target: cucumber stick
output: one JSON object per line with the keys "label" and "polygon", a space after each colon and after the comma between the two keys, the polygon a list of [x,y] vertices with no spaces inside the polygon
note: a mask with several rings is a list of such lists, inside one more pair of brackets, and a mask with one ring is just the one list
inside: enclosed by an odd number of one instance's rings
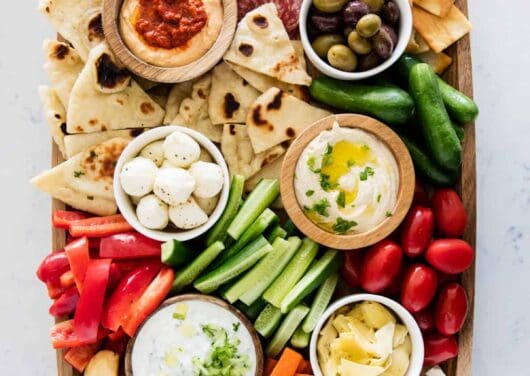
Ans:
{"label": "cucumber stick", "polygon": [[275,179],[262,179],[250,194],[245,201],[228,228],[227,232],[234,240],[238,240],[244,232],[265,209],[276,200],[279,194],[279,182]]}
{"label": "cucumber stick", "polygon": [[280,238],[284,239],[288,236],[287,231],[280,226],[276,225],[267,233],[266,237],[268,241],[272,244],[276,239],[276,238]]}
{"label": "cucumber stick", "polygon": [[192,260],[194,255],[190,248],[185,244],[175,239],[162,243],[161,250],[161,259],[164,264],[171,266],[180,266],[184,265],[188,263]]}
{"label": "cucumber stick", "polygon": [[250,268],[273,249],[263,236],[260,236],[247,246],[240,252],[227,260],[216,269],[211,271],[194,282],[194,286],[196,289],[204,293],[210,293],[214,291],[224,284],[230,281],[243,273]]}
{"label": "cucumber stick", "polygon": [[292,346],[299,349],[303,349],[308,347],[309,346],[310,338],[311,335],[302,330],[301,326],[299,326],[296,330],[292,337],[290,342]]}
{"label": "cucumber stick", "polygon": [[304,276],[287,295],[282,301],[280,308],[283,313],[286,313],[290,311],[308,295],[316,289],[332,274],[338,270],[342,263],[343,259],[342,254],[333,250],[327,250],[324,254],[309,270]]}
{"label": "cucumber stick", "polygon": [[197,257],[194,261],[181,271],[176,273],[176,277],[172,285],[172,292],[179,292],[183,288],[193,282],[224,249],[223,242],[217,241],[211,245]]}
{"label": "cucumber stick", "polygon": [[257,332],[265,338],[269,338],[274,332],[281,322],[283,315],[279,309],[268,303],[266,306],[256,319],[254,326]]}
{"label": "cucumber stick", "polygon": [[309,314],[306,317],[300,329],[307,334],[311,333],[314,329],[318,321],[328,306],[336,288],[338,281],[339,277],[338,273],[332,273],[326,280],[318,289],[311,306]]}
{"label": "cucumber stick", "polygon": [[287,315],[266,348],[266,354],[270,357],[274,357],[278,356],[289,340],[293,335],[298,327],[304,319],[309,312],[309,308],[303,305],[298,305]]}
{"label": "cucumber stick", "polygon": [[239,301],[238,301],[233,305],[237,306],[235,307],[245,314],[249,319],[254,320],[255,320],[267,305],[267,303],[262,299],[258,299],[257,301],[252,304],[253,305],[248,306],[243,303]]}
{"label": "cucumber stick", "polygon": [[239,175],[234,175],[232,178],[227,205],[222,215],[218,221],[207,234],[206,242],[207,246],[211,245],[217,240],[224,242],[227,236],[226,230],[236,215],[241,203],[245,180],[243,176]]}
{"label": "cucumber stick", "polygon": [[287,266],[268,288],[263,295],[264,299],[271,304],[279,308],[283,299],[302,277],[315,258],[318,252],[318,244],[310,239],[305,237],[300,247]]}

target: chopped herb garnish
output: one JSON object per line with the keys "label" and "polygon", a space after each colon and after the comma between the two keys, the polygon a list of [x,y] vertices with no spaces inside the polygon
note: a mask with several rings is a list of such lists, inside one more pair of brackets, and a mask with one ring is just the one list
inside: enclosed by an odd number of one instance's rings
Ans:
{"label": "chopped herb garnish", "polygon": [[307,165],[311,172],[316,173],[320,173],[321,169],[320,168],[316,168],[315,163],[316,165],[316,159],[314,156],[310,156],[307,161]]}
{"label": "chopped herb garnish", "polygon": [[75,178],[80,178],[83,174],[84,176],[84,172],[80,171],[74,171],[73,175],[74,175]]}
{"label": "chopped herb garnish", "polygon": [[373,176],[375,172],[372,167],[368,166],[364,168],[364,170],[360,172],[360,179],[361,181],[365,181],[367,180],[369,176]]}
{"label": "chopped herb garnish", "polygon": [[324,198],[320,200],[316,202],[315,202],[311,208],[304,206],[304,210],[317,213],[322,216],[326,217],[329,216],[328,210],[327,210],[330,206],[330,205],[329,201],[325,198]]}
{"label": "chopped herb garnish", "polygon": [[335,183],[331,183],[329,175],[322,173],[320,173],[320,182],[319,180],[320,185],[323,190],[328,191],[337,187],[337,184]]}
{"label": "chopped herb garnish", "polygon": [[347,166],[350,167],[354,166],[356,164],[355,160],[351,159],[350,158],[347,162]]}
{"label": "chopped herb garnish", "polygon": [[338,195],[336,199],[336,202],[338,206],[344,208],[345,206],[345,192],[341,190]]}
{"label": "chopped herb garnish", "polygon": [[331,165],[333,162],[333,156],[331,155],[333,150],[333,147],[329,144],[327,144],[327,145],[322,158],[322,167],[325,167]]}
{"label": "chopped herb garnish", "polygon": [[366,151],[370,150],[370,147],[366,144],[365,143],[362,147],[362,149]]}
{"label": "chopped herb garnish", "polygon": [[308,191],[307,190],[305,194],[307,197],[311,197],[314,193],[314,190],[309,190]]}
{"label": "chopped herb garnish", "polygon": [[353,227],[357,225],[357,222],[353,221],[349,221],[344,219],[340,217],[338,217],[336,222],[337,223],[333,224],[332,228],[335,232],[340,234],[343,233],[347,232],[349,230]]}
{"label": "chopped herb garnish", "polygon": [[87,199],[90,200],[94,200],[94,196],[87,196]]}
{"label": "chopped herb garnish", "polygon": [[385,214],[386,217],[391,217],[393,214],[391,212],[387,211]]}
{"label": "chopped herb garnish", "polygon": [[377,199],[377,203],[379,203],[381,201],[382,195],[380,194],[378,194]]}
{"label": "chopped herb garnish", "polygon": [[241,324],[242,323],[236,322],[238,323],[233,323],[232,325],[234,333],[235,332],[237,332],[238,331]]}

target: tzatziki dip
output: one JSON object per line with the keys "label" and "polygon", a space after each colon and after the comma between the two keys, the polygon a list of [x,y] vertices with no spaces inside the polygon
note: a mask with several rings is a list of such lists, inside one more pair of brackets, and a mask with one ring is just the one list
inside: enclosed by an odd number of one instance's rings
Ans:
{"label": "tzatziki dip", "polygon": [[389,148],[373,134],[360,129],[340,127],[336,122],[331,130],[324,131],[307,145],[297,162],[294,179],[294,184],[297,200],[307,216],[315,223],[326,230],[338,234],[351,234],[367,232],[376,227],[392,214],[396,204],[399,185],[399,174],[396,160]]}
{"label": "tzatziki dip", "polygon": [[131,356],[132,371],[135,376],[198,376],[219,375],[222,369],[229,372],[230,376],[251,376],[256,374],[256,351],[249,331],[236,315],[216,304],[207,301],[197,300],[185,300],[165,307],[156,312],[142,327],[135,340]]}

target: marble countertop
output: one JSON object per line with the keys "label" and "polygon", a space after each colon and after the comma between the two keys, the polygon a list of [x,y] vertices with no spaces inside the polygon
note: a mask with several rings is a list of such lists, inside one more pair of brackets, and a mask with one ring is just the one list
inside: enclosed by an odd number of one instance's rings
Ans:
{"label": "marble countertop", "polygon": [[[530,61],[530,32],[527,21],[528,1],[511,0],[509,11],[501,11],[495,0],[470,0],[470,11],[474,29],[472,36],[475,96],[481,108],[481,115],[477,123],[478,187],[478,234],[473,375],[487,376],[508,375],[513,376],[528,375],[528,358],[530,346],[530,238],[530,122],[527,111],[530,82],[526,74]],[[3,135],[0,139],[0,181],[4,182],[1,199],[1,228],[4,260],[0,266],[0,375],[55,375],[55,354],[49,343],[49,329],[53,321],[47,313],[50,304],[43,286],[34,275],[40,261],[50,250],[50,200],[31,186],[26,181],[50,165],[50,142],[36,87],[47,82],[42,66],[42,38],[54,36],[53,31],[38,11],[36,1],[18,1],[12,3],[0,26],[0,101]]]}

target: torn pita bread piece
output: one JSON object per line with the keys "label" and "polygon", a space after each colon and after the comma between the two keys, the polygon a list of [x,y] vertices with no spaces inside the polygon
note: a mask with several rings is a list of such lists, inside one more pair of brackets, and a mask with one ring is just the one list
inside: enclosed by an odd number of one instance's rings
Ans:
{"label": "torn pita bread piece", "polygon": [[443,52],[439,53],[435,53],[429,50],[428,52],[418,55],[419,58],[433,67],[433,69],[436,73],[440,75],[444,73],[446,69],[450,66],[452,62],[452,58],[444,53]]}
{"label": "torn pita bread piece", "polygon": [[54,141],[55,142],[64,158],[67,158],[64,141],[66,126],[66,113],[63,106],[60,101],[55,89],[47,86],[39,86],[39,92],[44,111],[45,118],[47,122],[50,133]]}
{"label": "torn pita bread piece", "polygon": [[156,86],[146,91],[146,92],[164,111],[167,104],[169,94],[170,86],[166,84],[162,84],[157,86]]}
{"label": "torn pita bread piece", "polygon": [[212,79],[210,72],[200,78],[197,82],[194,83],[191,95],[183,100],[180,106],[179,113],[171,123],[175,125],[182,125],[195,130],[203,134],[214,142],[220,142],[222,137],[223,129],[222,125],[213,125],[209,117],[208,104],[208,98],[210,94]]}
{"label": "torn pita bread piece", "polygon": [[42,173],[31,180],[32,184],[41,190],[60,200],[76,209],[102,216],[116,214],[117,208],[113,193],[113,178],[116,162],[129,141],[123,138],[115,138],[92,147],[51,169]]}
{"label": "torn pita bread piece", "polygon": [[296,137],[306,128],[314,122],[330,115],[330,112],[311,105],[277,88],[271,88],[260,96],[252,106],[247,117],[247,123],[248,133],[252,143],[255,152],[259,153]]}
{"label": "torn pita bread piece", "polygon": [[287,83],[309,86],[311,82],[311,78],[306,71],[299,56],[290,41],[282,22],[278,16],[276,6],[272,3],[267,3],[248,13],[239,23],[232,43],[224,58],[225,60],[257,72],[270,76]]}
{"label": "torn pita bread piece", "polygon": [[191,95],[192,90],[193,86],[193,81],[192,80],[174,84],[169,93],[166,105],[166,113],[162,124],[169,125],[173,121],[178,114],[181,102],[185,98]]}
{"label": "torn pita bread piece", "polygon": [[439,53],[451,45],[470,32],[472,28],[471,24],[465,16],[457,7],[453,5],[446,17],[442,18],[435,16],[428,12],[417,6],[413,6],[413,23],[414,27],[421,35],[434,52]]}
{"label": "torn pita bread piece", "polygon": [[140,87],[130,76],[129,72],[118,66],[107,45],[103,43],[91,50],[88,61],[75,83],[71,93],[67,113],[67,130],[69,134],[80,133],[87,133],[110,130],[133,128],[143,128],[161,125],[165,113],[163,109],[145,92]]}
{"label": "torn pita bread piece", "polygon": [[417,31],[413,29],[408,44],[406,48],[406,52],[412,54],[419,54],[424,53],[430,50],[429,46],[423,38]]}
{"label": "torn pita bread piece", "polygon": [[48,75],[52,86],[55,90],[63,107],[67,109],[71,91],[78,77],[84,66],[84,64],[79,55],[71,46],[66,43],[60,42],[56,40],[46,39],[43,44],[45,59],[44,68]]}
{"label": "torn pita bread piece", "polygon": [[413,0],[413,3],[427,11],[432,14],[442,18],[446,16],[450,11],[456,0]]}
{"label": "torn pita bread piece", "polygon": [[257,173],[263,168],[277,159],[285,153],[285,148],[279,145],[260,153],[255,153],[248,135],[246,126],[241,124],[225,124],[223,130],[221,145],[221,149],[232,176],[237,174],[242,175],[246,180]]}
{"label": "torn pita bread piece", "polygon": [[133,129],[115,130],[101,132],[97,132],[82,134],[73,134],[64,136],[64,143],[66,155],[66,158],[70,158],[87,149],[117,137],[130,140],[138,136],[144,132],[144,129],[140,128]]}
{"label": "torn pita bread piece", "polygon": [[104,36],[102,24],[102,0],[40,0],[39,8],[43,14],[47,17],[58,33],[65,39],[73,45],[83,61],[87,61],[90,50],[104,40]]}
{"label": "torn pita bread piece", "polygon": [[212,76],[212,83],[208,102],[209,116],[213,124],[236,123],[245,123],[249,108],[261,93],[252,86],[229,67],[227,63],[222,62],[213,69]]}

